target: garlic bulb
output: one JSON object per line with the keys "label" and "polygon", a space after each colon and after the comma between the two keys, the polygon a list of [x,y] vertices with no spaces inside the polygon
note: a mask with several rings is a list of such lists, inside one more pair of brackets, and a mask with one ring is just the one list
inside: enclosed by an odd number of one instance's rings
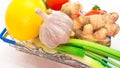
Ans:
{"label": "garlic bulb", "polygon": [[61,12],[56,11],[50,15],[48,15],[43,12],[39,9],[36,9],[36,13],[44,19],[44,23],[41,25],[39,35],[40,41],[45,45],[51,48],[55,48],[56,47],[60,44],[62,44],[67,43],[70,37],[71,31],[72,33],[73,24],[72,20],[65,14]]}

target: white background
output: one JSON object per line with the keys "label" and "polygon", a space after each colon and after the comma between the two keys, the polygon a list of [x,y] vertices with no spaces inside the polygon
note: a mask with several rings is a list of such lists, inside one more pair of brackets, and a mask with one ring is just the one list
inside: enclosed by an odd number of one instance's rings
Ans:
{"label": "white background", "polygon": [[[64,66],[60,64],[57,64],[53,62],[43,59],[39,58],[35,56],[30,55],[20,52],[17,51],[13,48],[9,46],[7,46],[9,45],[0,40],[0,68],[59,68],[57,67],[62,68],[69,68],[66,66]],[[101,8],[102,9],[107,11],[110,12],[114,11],[119,13],[120,16],[120,7],[119,2],[120,4],[119,0],[72,0],[72,2],[75,1],[80,1],[84,8],[84,11],[89,11],[93,5],[94,6],[96,4],[100,6]],[[8,5],[10,1],[11,0],[0,0],[0,32],[2,31],[5,26],[5,12]],[[120,50],[120,31],[119,34],[117,34],[113,39],[112,37],[112,41],[111,48],[113,48],[119,50]],[[120,17],[119,20],[115,23],[118,23],[120,26]]]}

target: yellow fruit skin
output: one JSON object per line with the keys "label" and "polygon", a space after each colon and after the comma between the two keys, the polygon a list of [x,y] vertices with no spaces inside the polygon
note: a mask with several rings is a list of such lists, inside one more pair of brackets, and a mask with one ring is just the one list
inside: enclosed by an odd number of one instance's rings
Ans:
{"label": "yellow fruit skin", "polygon": [[45,13],[46,11],[46,7],[42,0],[12,0],[12,1],[9,5],[6,12],[6,18],[5,16],[6,23],[6,27],[9,34],[14,38],[18,40],[23,40],[21,41],[25,40],[29,40],[35,38],[37,36],[38,36],[40,25],[41,25],[43,20],[35,13],[35,9],[37,8],[41,8],[41,11],[42,9]]}

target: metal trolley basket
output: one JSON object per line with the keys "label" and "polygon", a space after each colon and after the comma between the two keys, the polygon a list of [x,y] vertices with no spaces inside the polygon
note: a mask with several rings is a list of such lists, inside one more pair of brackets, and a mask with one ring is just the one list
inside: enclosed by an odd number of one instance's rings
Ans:
{"label": "metal trolley basket", "polygon": [[[58,62],[63,64],[68,65],[74,68],[91,68],[91,67],[87,65],[72,58],[68,55],[64,54],[61,54],[57,52],[50,53],[43,48],[43,47],[37,45],[41,45],[36,43],[39,43],[35,41],[39,41],[37,38],[32,41],[20,41],[12,39],[8,39],[7,36],[9,36],[8,32],[7,32],[6,28],[1,32],[0,37],[0,39],[9,44],[11,44],[9,45],[13,47],[17,50],[20,51],[34,55],[38,56],[42,58],[48,59],[53,61]],[[56,56],[59,55],[61,56]]]}

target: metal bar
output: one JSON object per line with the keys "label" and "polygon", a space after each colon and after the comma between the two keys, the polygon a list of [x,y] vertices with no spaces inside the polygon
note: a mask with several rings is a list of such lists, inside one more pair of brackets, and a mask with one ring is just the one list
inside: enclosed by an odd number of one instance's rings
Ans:
{"label": "metal bar", "polygon": [[3,36],[5,35],[7,31],[6,32],[6,28],[4,28],[0,35],[0,39],[5,42],[12,44],[16,44],[17,43],[13,40],[8,39]]}
{"label": "metal bar", "polygon": [[[83,63],[73,59],[69,58],[66,57],[71,57],[63,54],[61,54],[62,57],[55,56],[58,55],[56,53],[54,54],[49,53],[44,51],[44,49],[40,47],[36,47],[33,49],[32,49],[25,47],[26,46],[18,43],[16,43],[18,44],[12,47],[14,47],[18,50],[23,52],[35,55],[40,57],[43,58],[54,61],[60,63],[70,66],[74,68],[91,68],[91,67]],[[60,54],[59,52],[58,54]]]}

